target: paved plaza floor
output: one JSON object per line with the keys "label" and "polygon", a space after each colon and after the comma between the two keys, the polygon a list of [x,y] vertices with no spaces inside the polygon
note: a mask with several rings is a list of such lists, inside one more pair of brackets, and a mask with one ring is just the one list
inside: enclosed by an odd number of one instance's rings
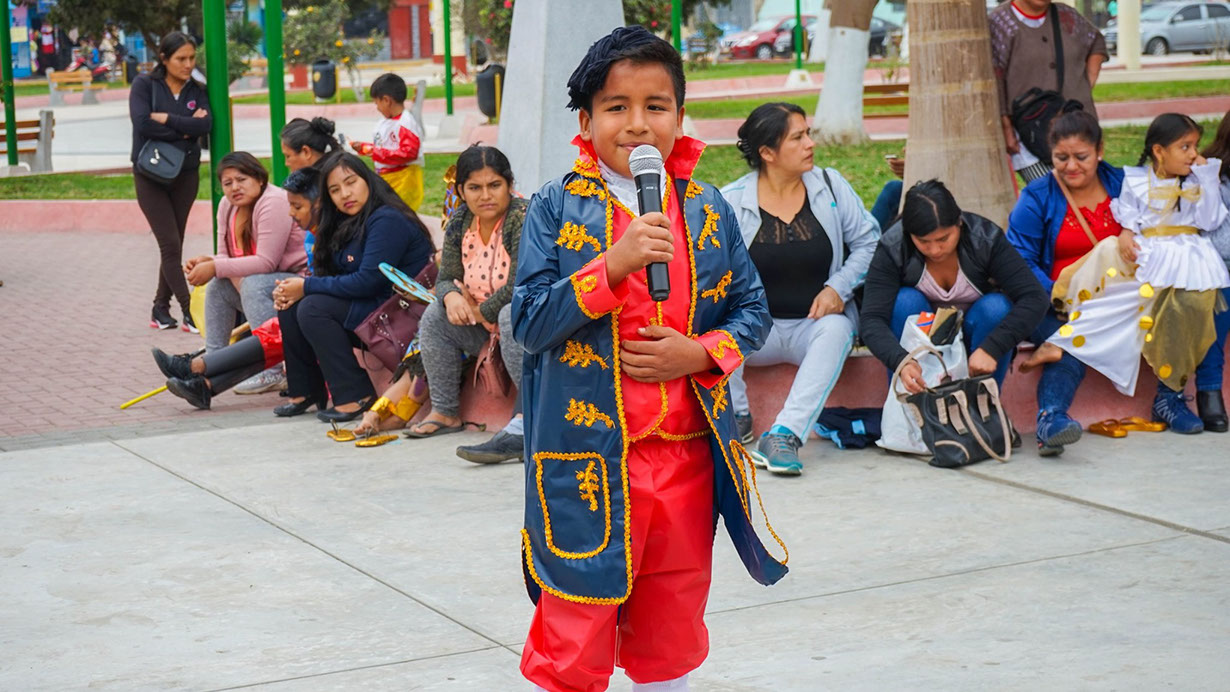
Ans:
{"label": "paved plaza floor", "polygon": [[[302,419],[0,453],[0,690],[528,690],[516,667],[531,612],[518,563],[523,490],[522,465],[474,466],[452,456],[453,446],[483,439],[475,433],[361,450],[325,439],[323,423]],[[1043,460],[1027,449],[1005,465],[987,463],[951,472],[876,451],[843,452],[816,440],[804,447],[805,475],[797,479],[759,477],[771,521],[790,547],[790,575],[768,589],[748,579],[720,527],[708,617],[713,651],[691,680],[697,691],[810,690],[1219,690],[1230,677],[1230,514],[1229,435],[1134,434],[1125,441],[1088,437],[1059,459]],[[612,689],[626,692],[631,684],[617,672]]]}

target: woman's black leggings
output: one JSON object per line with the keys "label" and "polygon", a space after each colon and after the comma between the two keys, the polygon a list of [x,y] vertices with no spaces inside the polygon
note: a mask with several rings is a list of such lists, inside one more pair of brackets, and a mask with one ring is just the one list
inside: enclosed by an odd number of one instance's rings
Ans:
{"label": "woman's black leggings", "polygon": [[190,303],[190,292],[182,269],[183,263],[182,249],[188,217],[199,189],[199,168],[186,168],[172,183],[165,185],[134,171],[134,179],[138,203],[159,246],[160,258],[160,269],[154,305],[160,307],[169,307],[172,293],[186,312]]}
{"label": "woman's black leggings", "polygon": [[205,367],[204,375],[208,378],[212,393],[216,395],[228,390],[249,377],[262,371],[265,367],[265,354],[259,339],[254,336],[249,336],[225,347],[206,353],[202,357]]}

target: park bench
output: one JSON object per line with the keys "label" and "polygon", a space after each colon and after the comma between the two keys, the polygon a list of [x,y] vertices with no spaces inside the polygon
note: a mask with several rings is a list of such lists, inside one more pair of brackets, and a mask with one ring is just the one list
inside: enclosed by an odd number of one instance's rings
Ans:
{"label": "park bench", "polygon": [[71,72],[57,71],[49,71],[47,74],[49,86],[50,102],[52,106],[67,106],[64,96],[67,92],[82,92],[82,105],[98,103],[97,92],[106,88],[106,84],[94,84],[91,74],[87,71],[75,71]]}
{"label": "park bench", "polygon": [[[909,101],[908,93],[909,83],[868,84],[864,88],[864,106],[875,105],[885,106],[900,105],[908,105]],[[863,115],[867,118],[886,118],[901,117],[905,114],[897,113],[872,113]]]}
{"label": "park bench", "polygon": [[[52,172],[51,147],[55,123],[53,110],[41,110],[38,119],[15,121],[17,138],[17,149],[19,161],[28,164],[33,173]],[[7,155],[7,141],[3,135],[4,123],[0,122],[0,160],[4,160]]]}

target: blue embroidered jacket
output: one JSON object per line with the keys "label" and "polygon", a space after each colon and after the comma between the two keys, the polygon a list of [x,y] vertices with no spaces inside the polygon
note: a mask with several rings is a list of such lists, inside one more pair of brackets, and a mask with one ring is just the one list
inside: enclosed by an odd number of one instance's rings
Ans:
{"label": "blue embroidered jacket", "polygon": [[[544,185],[532,198],[524,225],[512,308],[514,336],[527,352],[520,394],[525,417],[526,491],[523,555],[528,590],[535,601],[543,589],[560,598],[583,603],[619,604],[631,594],[630,506],[626,499],[628,434],[621,388],[618,308],[598,315],[585,302],[597,283],[590,266],[613,243],[612,200],[589,148],[582,143],[582,154],[571,172]],[[710,444],[715,466],[714,529],[719,513],[741,558],[752,577],[767,586],[785,576],[787,555],[780,560],[770,555],[750,523],[759,501],[753,466],[738,437],[725,383],[745,355],[760,348],[772,325],[761,282],[741,237],[734,212],[713,186],[692,181],[675,186],[686,190],[683,209],[692,271],[690,335],[705,346],[720,370],[693,374],[690,385],[711,427]],[[684,136],[666,163],[668,175],[688,176],[705,145]],[[585,234],[585,242],[569,242]]]}

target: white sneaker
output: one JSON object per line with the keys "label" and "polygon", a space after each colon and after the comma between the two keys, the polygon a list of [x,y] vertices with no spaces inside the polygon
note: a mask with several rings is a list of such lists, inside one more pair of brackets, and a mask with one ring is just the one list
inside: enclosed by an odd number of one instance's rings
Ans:
{"label": "white sneaker", "polygon": [[242,395],[258,394],[273,391],[278,391],[286,387],[286,377],[280,364],[261,372],[245,380],[236,386],[233,391],[237,394]]}

